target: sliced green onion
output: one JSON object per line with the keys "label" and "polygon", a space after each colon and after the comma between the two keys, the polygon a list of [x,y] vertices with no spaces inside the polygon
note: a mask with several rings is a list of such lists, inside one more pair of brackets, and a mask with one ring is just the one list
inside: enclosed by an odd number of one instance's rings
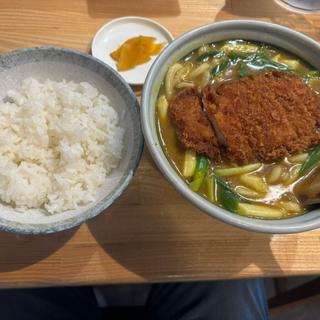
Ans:
{"label": "sliced green onion", "polygon": [[237,212],[239,201],[238,197],[235,196],[234,192],[232,192],[223,188],[218,188],[217,193],[218,202],[226,209],[232,212]]}
{"label": "sliced green onion", "polygon": [[220,57],[224,54],[220,51],[219,51],[213,50],[215,51],[209,51],[205,52],[197,57],[196,61],[199,62],[201,62],[209,58],[215,57],[216,58]]}
{"label": "sliced green onion", "polygon": [[208,200],[212,202],[215,202],[215,179],[213,175],[208,175],[206,179],[207,185],[207,192]]}
{"label": "sliced green onion", "polygon": [[301,168],[299,172],[299,175],[302,176],[306,175],[309,172],[315,167],[319,164],[320,160],[320,145],[317,145],[312,151],[307,158],[303,163]]}
{"label": "sliced green onion", "polygon": [[215,176],[216,181],[218,186],[230,191],[234,192],[236,194],[232,187],[230,187],[228,183],[225,180],[218,176]]}
{"label": "sliced green onion", "polygon": [[222,205],[223,207],[224,208],[232,212],[236,213],[238,207],[239,201],[247,202],[247,200],[234,191],[234,190],[225,180],[218,176],[215,176],[216,183],[217,187],[217,197],[218,203]]}
{"label": "sliced green onion", "polygon": [[216,76],[220,73],[225,70],[229,63],[229,61],[228,60],[224,60],[221,64],[217,64],[213,69],[210,74],[212,78]]}
{"label": "sliced green onion", "polygon": [[256,57],[250,61],[249,60],[248,65],[252,67],[256,67],[264,69],[264,68],[269,69],[273,69],[283,71],[290,71],[291,69],[287,67],[288,66],[282,64],[268,59],[262,56],[258,55],[256,55]]}
{"label": "sliced green onion", "polygon": [[192,191],[196,192],[199,191],[200,188],[206,175],[207,169],[209,162],[208,158],[204,156],[199,156],[198,159],[196,168],[192,181],[189,185],[189,187]]}
{"label": "sliced green onion", "polygon": [[228,52],[228,57],[232,60],[234,61],[238,59],[244,59],[249,58],[247,57],[253,54],[249,52],[249,53],[239,51],[235,50],[231,50],[233,51]]}
{"label": "sliced green onion", "polygon": [[240,62],[239,71],[239,75],[240,77],[244,77],[248,75],[248,72],[245,64],[242,62],[241,64]]}

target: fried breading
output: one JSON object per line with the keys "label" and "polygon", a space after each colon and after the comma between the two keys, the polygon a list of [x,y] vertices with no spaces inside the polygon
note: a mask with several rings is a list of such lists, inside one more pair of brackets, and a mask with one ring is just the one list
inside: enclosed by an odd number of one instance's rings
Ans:
{"label": "fried breading", "polygon": [[258,161],[270,162],[297,152],[303,151],[320,142],[320,133],[319,129],[320,119],[320,97],[298,77],[293,73],[278,71],[268,71],[223,84],[216,89],[211,86],[206,87],[203,91],[203,103],[211,122],[215,122],[225,139],[227,146],[226,151],[222,156],[233,163],[242,164]]}
{"label": "fried breading", "polygon": [[169,112],[172,120],[176,127],[178,138],[185,147],[193,149],[197,152],[207,154],[216,164],[222,159],[237,164],[244,164],[257,161],[271,162],[292,154],[306,150],[316,144],[320,143],[320,97],[297,76],[292,73],[280,71],[267,71],[225,83],[216,88],[210,85],[204,88],[201,98],[195,89],[186,89],[178,93],[171,102]]}
{"label": "fried breading", "polygon": [[207,118],[202,109],[201,100],[196,90],[192,88],[188,88],[179,92],[174,98],[170,104],[169,111],[170,116],[173,122],[176,127],[178,139],[186,148],[190,148],[194,150],[198,153],[202,153],[206,154],[217,162],[221,160],[218,144],[213,130],[208,119]]}

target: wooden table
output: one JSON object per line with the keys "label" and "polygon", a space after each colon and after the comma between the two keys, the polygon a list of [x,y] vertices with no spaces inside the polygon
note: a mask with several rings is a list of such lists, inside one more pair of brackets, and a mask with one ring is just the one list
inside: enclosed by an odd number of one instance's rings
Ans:
{"label": "wooden table", "polygon": [[[184,200],[162,176],[145,150],[137,175],[123,196],[110,208],[95,219],[73,230],[45,236],[19,236],[0,232],[0,287],[117,283],[153,281],[167,281],[253,277],[285,276],[320,273],[320,230],[301,234],[289,235],[266,235],[243,231],[226,225],[202,213]],[[195,27],[217,20],[246,18],[270,21],[286,25],[303,32],[319,40],[320,14],[304,15],[281,8],[271,0],[262,1],[250,0],[151,0],[119,0],[115,1],[99,0],[72,0],[36,1],[0,0],[0,52],[6,52],[17,48],[44,45],[53,45],[73,48],[88,52],[92,37],[101,25],[114,18],[127,15],[141,15],[157,20],[168,28],[176,36]]]}

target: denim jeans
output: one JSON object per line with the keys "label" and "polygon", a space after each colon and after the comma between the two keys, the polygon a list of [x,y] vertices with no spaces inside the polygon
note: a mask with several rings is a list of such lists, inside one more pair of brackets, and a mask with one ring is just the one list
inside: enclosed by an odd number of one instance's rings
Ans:
{"label": "denim jeans", "polygon": [[[152,286],[146,305],[150,319],[171,320],[268,320],[268,311],[263,280],[255,279],[248,280],[216,281],[163,284],[156,284]],[[66,287],[61,288],[19,289],[12,289],[0,290],[0,307],[2,320],[89,320],[102,319],[91,287]]]}

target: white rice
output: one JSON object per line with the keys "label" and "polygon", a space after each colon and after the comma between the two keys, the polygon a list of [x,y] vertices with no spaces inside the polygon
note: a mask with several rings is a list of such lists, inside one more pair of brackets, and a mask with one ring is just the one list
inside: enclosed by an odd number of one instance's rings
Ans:
{"label": "white rice", "polygon": [[92,202],[100,187],[105,183],[107,175],[118,166],[122,151],[124,130],[119,126],[119,117],[116,111],[110,106],[108,98],[98,92],[99,91],[88,83],[58,82],[47,80],[41,83],[31,78],[23,81],[21,87],[17,90],[10,90],[7,94],[6,102],[0,102],[0,198],[3,202],[22,208],[39,208],[43,207],[51,214],[73,209]]}

